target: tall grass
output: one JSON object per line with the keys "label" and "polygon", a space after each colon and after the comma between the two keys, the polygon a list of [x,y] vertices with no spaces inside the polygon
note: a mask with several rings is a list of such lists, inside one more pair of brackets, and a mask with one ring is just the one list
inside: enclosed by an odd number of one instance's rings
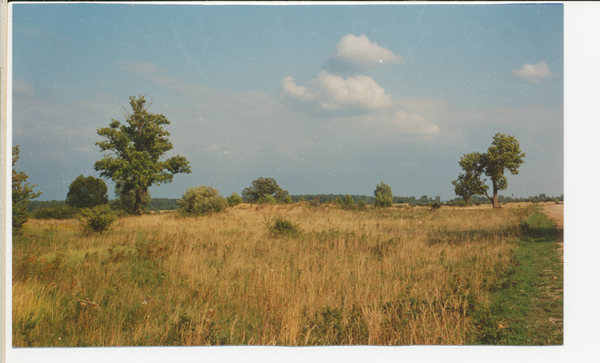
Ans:
{"label": "tall grass", "polygon": [[[331,207],[312,207],[307,205],[249,206],[243,204],[220,214],[185,218],[164,214],[122,218],[106,234],[87,236],[76,228],[72,221],[36,220],[28,222],[23,237],[15,237],[13,251],[13,346],[105,346],[261,344],[302,346],[307,345],[355,344],[399,345],[412,344],[464,344],[473,326],[472,314],[488,307],[490,290],[511,265],[521,224],[532,211],[528,209],[476,210],[414,208],[355,211]],[[293,221],[293,226],[303,233],[274,233],[266,221]]]}

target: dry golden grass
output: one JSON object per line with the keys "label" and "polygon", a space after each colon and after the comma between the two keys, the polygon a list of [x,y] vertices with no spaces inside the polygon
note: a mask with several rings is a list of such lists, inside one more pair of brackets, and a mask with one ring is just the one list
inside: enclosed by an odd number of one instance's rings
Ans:
{"label": "dry golden grass", "polygon": [[[471,314],[487,305],[489,289],[511,264],[519,224],[531,210],[525,208],[496,210],[393,208],[385,210],[345,210],[332,206],[311,207],[307,203],[281,206],[240,205],[220,214],[194,218],[181,218],[172,213],[121,218],[109,233],[87,237],[79,231],[73,221],[29,221],[24,236],[15,239],[13,250],[13,345],[18,346],[106,346],[247,344],[280,345],[370,344],[389,345],[422,344],[464,344],[472,327]],[[276,237],[265,227],[264,220],[276,217],[288,218],[298,224],[302,234]]]}

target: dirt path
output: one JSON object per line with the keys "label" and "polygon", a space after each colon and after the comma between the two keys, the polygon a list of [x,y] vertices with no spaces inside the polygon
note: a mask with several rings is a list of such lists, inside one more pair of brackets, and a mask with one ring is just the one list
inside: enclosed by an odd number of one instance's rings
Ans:
{"label": "dirt path", "polygon": [[563,238],[564,222],[564,204],[546,203],[542,206],[542,210],[550,219],[554,221],[559,231],[559,237],[558,242],[559,246],[559,251],[561,259],[564,264],[564,242]]}

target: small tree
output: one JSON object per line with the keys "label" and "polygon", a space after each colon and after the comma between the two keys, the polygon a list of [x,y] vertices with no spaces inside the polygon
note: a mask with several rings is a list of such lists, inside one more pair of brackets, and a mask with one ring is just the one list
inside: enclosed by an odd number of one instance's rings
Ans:
{"label": "small tree", "polygon": [[232,193],[228,198],[227,196],[227,200],[229,207],[232,207],[237,205],[243,202],[242,198],[234,192],[232,192]]}
{"label": "small tree", "polygon": [[190,214],[201,215],[208,214],[225,210],[227,208],[228,204],[227,200],[223,197],[219,196],[219,191],[216,189],[209,186],[201,186],[194,188],[188,188],[181,199],[176,202],[186,213]]}
{"label": "small tree", "polygon": [[481,180],[481,174],[479,171],[479,164],[481,160],[481,154],[476,152],[472,152],[474,153],[466,154],[460,159],[459,164],[464,171],[464,174],[460,174],[457,180],[450,181],[455,187],[455,193],[464,199],[468,207],[470,204],[470,200],[473,195],[481,195],[485,193],[488,188],[485,184],[483,180]]}
{"label": "small tree", "polygon": [[66,200],[66,205],[77,208],[92,208],[99,205],[108,204],[107,186],[103,180],[92,176],[85,177],[80,174],[70,185]]}
{"label": "small tree", "polygon": [[285,204],[289,204],[293,203],[292,197],[290,195],[286,195],[288,196],[285,196],[284,201]]}
{"label": "small tree", "polygon": [[382,194],[383,193],[377,193],[374,204],[375,207],[391,207],[393,206],[393,202],[391,198]]}
{"label": "small tree", "polygon": [[393,196],[391,187],[383,182],[379,183],[381,184],[377,184],[376,188],[373,194],[376,198],[378,193],[382,193],[382,196],[387,197],[393,200]]}
{"label": "small tree", "polygon": [[105,155],[103,159],[95,163],[94,169],[101,172],[102,177],[111,178],[122,192],[128,193],[133,190],[135,194],[135,202],[134,213],[140,215],[142,211],[142,205],[145,200],[149,186],[172,182],[174,174],[183,173],[191,173],[188,161],[183,157],[178,155],[162,161],[160,160],[166,152],[173,148],[172,143],[166,138],[171,134],[163,128],[170,123],[164,115],[159,115],[148,112],[149,105],[145,106],[146,101],[144,96],[132,96],[128,99],[133,110],[133,114],[125,113],[127,125],[121,125],[120,121],[112,120],[109,127],[97,129],[97,134],[107,139],[96,143],[103,152],[108,150],[113,152],[114,156]]}
{"label": "small tree", "polygon": [[[468,195],[468,199],[472,195],[485,195],[491,202],[494,208],[499,208],[498,201],[498,191],[507,189],[507,180],[503,173],[506,168],[512,175],[517,175],[519,168],[524,162],[525,153],[521,152],[519,143],[514,136],[508,136],[504,134],[498,133],[493,137],[493,141],[487,152],[482,154],[477,152],[464,155],[459,163],[465,172],[462,178],[459,174],[459,179],[453,183],[458,190],[460,196]],[[484,184],[486,180],[480,181],[482,173],[491,179],[493,191],[491,197],[488,193],[488,186]]]}
{"label": "small tree", "polygon": [[265,199],[268,195],[272,197],[279,201],[283,200],[288,194],[289,194],[287,190],[284,190],[279,186],[274,178],[265,178],[259,177],[258,179],[253,181],[251,186],[244,189],[242,193],[242,197],[250,202],[258,202],[261,198]]}
{"label": "small tree", "polygon": [[354,202],[353,197],[348,194],[347,193],[342,201],[342,204],[346,206],[354,206]]}
{"label": "small tree", "polygon": [[27,181],[29,176],[22,171],[17,172],[14,167],[19,158],[20,150],[19,145],[12,147],[12,229],[13,235],[20,235],[23,229],[23,225],[27,222],[27,206],[30,201],[43,193],[41,192],[33,192],[33,188],[38,185],[30,185]]}
{"label": "small tree", "polygon": [[102,233],[108,229],[113,222],[117,220],[116,216],[109,206],[105,204],[106,205],[100,205],[90,209],[86,208],[82,209],[82,213],[79,217],[85,232],[89,234],[94,233]]}

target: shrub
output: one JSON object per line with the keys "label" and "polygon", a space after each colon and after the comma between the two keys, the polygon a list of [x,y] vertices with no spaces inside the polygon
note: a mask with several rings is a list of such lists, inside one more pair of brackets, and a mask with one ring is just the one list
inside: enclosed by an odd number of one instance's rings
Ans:
{"label": "shrub", "polygon": [[243,202],[242,197],[241,197],[234,192],[228,197],[227,198],[228,206],[231,207],[235,206]]}
{"label": "shrub", "polygon": [[292,196],[287,195],[284,199],[284,203],[286,204],[290,204],[294,202],[293,201],[291,197]]}
{"label": "shrub", "polygon": [[296,236],[303,233],[298,224],[285,218],[280,217],[276,217],[273,219],[265,219],[264,224],[270,232],[270,234],[277,237],[286,236],[291,237]]}
{"label": "shrub", "polygon": [[112,211],[108,205],[101,205],[95,207],[91,209],[86,208],[82,209],[79,218],[83,226],[84,230],[88,233],[101,233],[107,230],[110,226],[117,218],[113,211]]}
{"label": "shrub", "polygon": [[258,204],[273,204],[271,205],[277,204],[277,200],[273,196],[269,195],[264,195],[266,196],[261,196],[258,200]]}
{"label": "shrub", "polygon": [[298,200],[298,202],[305,202],[305,199],[302,195]]}
{"label": "shrub", "polygon": [[32,217],[36,219],[68,219],[76,217],[80,210],[77,208],[66,205],[59,205],[55,206],[49,207],[44,207],[36,210],[32,213]]}
{"label": "shrub", "polygon": [[430,203],[430,207],[433,209],[440,209],[441,207],[441,206],[440,202],[436,201],[432,203]]}
{"label": "shrub", "polygon": [[220,212],[226,209],[228,205],[228,202],[226,198],[219,196],[219,191],[215,188],[204,186],[199,186],[201,187],[190,188],[184,193],[181,199],[177,201],[178,206],[186,213],[194,215],[201,215]]}
{"label": "shrub", "polygon": [[359,209],[366,209],[367,206],[365,202],[363,201],[359,201],[358,204],[357,203]]}

